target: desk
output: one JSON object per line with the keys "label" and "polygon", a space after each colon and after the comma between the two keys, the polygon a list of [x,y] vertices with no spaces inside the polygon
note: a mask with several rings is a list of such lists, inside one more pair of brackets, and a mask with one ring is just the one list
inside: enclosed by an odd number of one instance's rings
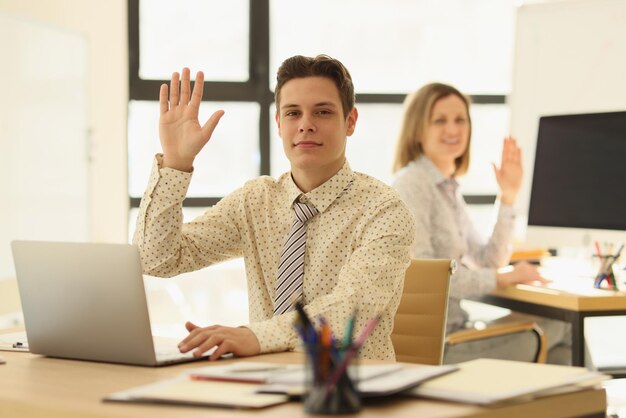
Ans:
{"label": "desk", "polygon": [[[0,416],[27,418],[35,417],[58,418],[103,418],[107,417],[126,418],[210,417],[214,418],[231,417],[305,417],[302,404],[294,402],[256,411],[162,405],[104,403],[100,400],[107,394],[178,375],[185,369],[207,365],[199,362],[158,368],[140,367],[48,358],[28,353],[1,352],[8,364],[0,365]],[[584,391],[541,398],[530,402],[487,408],[470,405],[411,398],[398,398],[378,400],[367,400],[359,417],[377,417],[386,416],[413,418],[417,416],[432,417],[472,417],[477,418],[514,417],[567,417],[576,416],[605,417],[606,397],[603,389],[589,389]],[[254,361],[295,362],[302,360],[300,353],[281,353],[254,357]]]}
{"label": "desk", "polygon": [[521,284],[504,288],[497,288],[488,295],[478,298],[478,301],[510,309],[516,311],[537,315],[569,322],[572,326],[572,361],[574,366],[585,366],[584,321],[586,317],[626,315],[626,292],[621,291],[615,292],[607,290],[595,289],[587,282],[584,288],[575,283],[570,291],[561,281],[558,287],[541,287]]}

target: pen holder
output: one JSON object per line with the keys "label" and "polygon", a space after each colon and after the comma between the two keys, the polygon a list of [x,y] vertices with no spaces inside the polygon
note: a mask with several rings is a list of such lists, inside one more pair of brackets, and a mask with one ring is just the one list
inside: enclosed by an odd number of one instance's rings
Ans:
{"label": "pen holder", "polygon": [[[618,287],[617,276],[615,272],[616,268],[616,261],[617,257],[614,255],[607,255],[597,256],[593,256],[599,258],[600,264],[598,271],[594,279],[594,288],[604,288],[611,289],[616,291],[619,290]],[[601,285],[606,280],[606,286]]]}
{"label": "pen holder", "polygon": [[328,347],[322,346],[316,346],[307,348],[306,375],[306,392],[304,400],[304,408],[306,413],[313,414],[352,414],[361,410],[361,400],[357,385],[356,367],[349,367],[356,365],[358,358],[358,351],[352,346],[345,347],[333,346]]}

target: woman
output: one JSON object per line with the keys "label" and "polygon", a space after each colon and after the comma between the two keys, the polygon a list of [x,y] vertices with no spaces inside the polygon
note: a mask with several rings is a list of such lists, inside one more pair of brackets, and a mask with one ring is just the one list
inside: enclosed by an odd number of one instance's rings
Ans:
{"label": "woman", "polygon": [[[468,316],[460,304],[461,299],[486,294],[498,286],[505,286],[516,283],[545,282],[535,266],[525,263],[519,263],[505,271],[498,269],[507,265],[510,257],[515,219],[514,203],[521,185],[522,175],[521,152],[514,137],[504,138],[500,167],[492,166],[500,189],[498,218],[490,237],[485,240],[475,229],[471,221],[464,201],[458,189],[457,178],[467,172],[470,158],[471,123],[468,99],[454,87],[439,83],[432,83],[409,95],[405,101],[404,119],[398,141],[394,164],[395,179],[393,185],[398,191],[416,219],[416,237],[410,253],[415,258],[455,258],[460,264],[451,280],[447,332],[453,332],[465,327]],[[453,363],[479,357],[512,358],[531,358],[534,353],[532,340],[525,334],[513,334],[507,336],[447,347],[443,362]],[[569,342],[567,325],[562,322],[530,317],[544,329],[550,346],[548,361],[568,364],[572,355],[564,344]],[[521,319],[522,314],[514,314],[503,320]]]}

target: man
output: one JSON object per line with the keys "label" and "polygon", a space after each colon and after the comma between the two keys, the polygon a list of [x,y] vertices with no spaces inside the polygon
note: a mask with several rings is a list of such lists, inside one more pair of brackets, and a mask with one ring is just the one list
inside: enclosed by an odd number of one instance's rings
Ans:
{"label": "man", "polygon": [[185,325],[190,333],[178,346],[182,352],[192,351],[196,357],[215,346],[211,361],[228,352],[241,356],[294,349],[299,344],[294,325],[294,300],[301,299],[310,317],[323,315],[330,323],[339,341],[348,318],[357,311],[356,333],[371,318],[380,314],[380,320],[360,353],[365,358],[394,359],[394,353],[390,338],[394,317],[402,290],[404,273],[409,262],[409,250],[414,234],[412,217],[393,189],[370,177],[351,170],[345,158],[346,138],[354,132],[358,116],[354,103],[354,90],[349,73],[339,61],[322,55],[314,58],[295,56],[286,60],[278,70],[276,92],[276,120],[285,153],[291,164],[291,171],[275,179],[265,176],[250,181],[190,223],[182,224],[182,204],[191,176],[194,158],[207,143],[224,112],[216,111],[202,127],[197,119],[203,91],[203,74],[198,71],[192,92],[190,86],[190,70],[184,68],[179,89],[179,73],[173,73],[168,99],[168,86],[163,84],[160,91],[160,139],[164,154],[157,156],[147,190],[142,200],[134,240],[139,245],[144,272],[151,275],[168,276],[199,269],[224,260],[244,256],[249,294],[250,325],[234,328],[215,325],[203,328],[189,322]]}

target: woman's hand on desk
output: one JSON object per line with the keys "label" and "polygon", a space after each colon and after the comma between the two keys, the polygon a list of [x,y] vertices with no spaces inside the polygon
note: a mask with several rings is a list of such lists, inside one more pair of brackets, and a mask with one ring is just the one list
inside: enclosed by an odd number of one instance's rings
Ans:
{"label": "woman's hand on desk", "polygon": [[521,261],[512,266],[500,269],[496,272],[496,279],[498,287],[505,287],[516,284],[521,283],[529,284],[537,282],[541,284],[549,283],[550,281],[541,276],[536,266],[524,261]]}
{"label": "woman's hand on desk", "polygon": [[194,357],[200,357],[203,353],[216,346],[217,348],[208,359],[213,360],[217,360],[224,354],[231,353],[237,356],[250,356],[260,354],[260,345],[256,336],[250,329],[243,327],[236,328],[217,325],[202,328],[188,321],[185,325],[190,334],[178,345],[180,351],[184,353],[193,350]]}

